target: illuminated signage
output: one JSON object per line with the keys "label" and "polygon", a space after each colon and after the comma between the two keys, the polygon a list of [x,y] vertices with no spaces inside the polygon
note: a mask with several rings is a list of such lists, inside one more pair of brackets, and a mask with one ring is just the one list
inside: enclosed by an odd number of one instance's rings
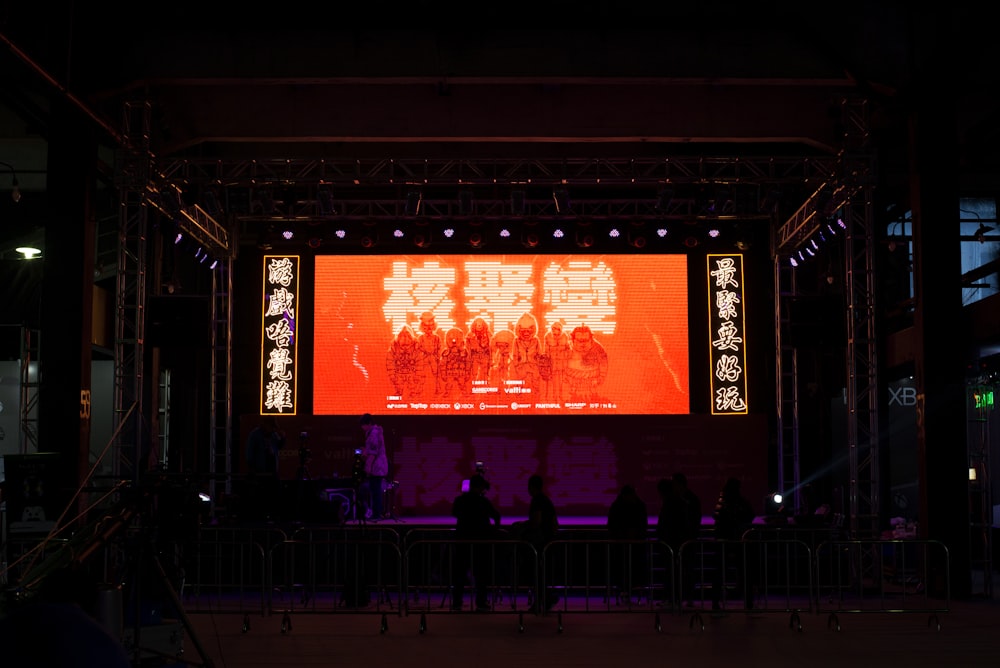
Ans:
{"label": "illuminated signage", "polygon": [[711,369],[712,414],[748,414],[746,371],[746,330],[744,297],[743,256],[739,254],[709,254],[707,258],[709,333]]}
{"label": "illuminated signage", "polygon": [[314,294],[313,413],[318,415],[357,414],[372,411],[408,414],[689,414],[687,260],[685,255],[454,255],[316,256]]}
{"label": "illuminated signage", "polygon": [[297,302],[300,264],[298,256],[264,256],[263,261],[261,388],[261,414],[285,414],[292,415],[296,413],[297,393]]}

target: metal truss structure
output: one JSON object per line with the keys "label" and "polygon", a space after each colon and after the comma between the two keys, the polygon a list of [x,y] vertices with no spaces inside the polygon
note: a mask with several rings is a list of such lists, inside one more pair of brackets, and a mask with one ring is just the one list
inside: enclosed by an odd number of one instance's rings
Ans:
{"label": "metal truss structure", "polygon": [[[779,487],[790,489],[799,487],[796,357],[788,331],[788,301],[798,291],[788,261],[835,217],[843,223],[845,237],[844,266],[848,295],[848,443],[850,467],[850,529],[855,536],[870,535],[878,526],[878,436],[874,293],[874,245],[872,199],[875,166],[866,150],[867,108],[864,102],[845,101],[842,109],[846,129],[844,150],[836,156],[675,156],[654,158],[470,159],[197,159],[157,160],[145,152],[149,145],[133,141],[123,155],[116,356],[116,411],[123,421],[127,407],[141,401],[143,284],[147,209],[154,208],[222,260],[223,274],[213,280],[213,329],[211,469],[214,477],[231,474],[231,339],[227,331],[231,313],[231,264],[237,253],[235,225],[283,221],[400,221],[420,218],[478,221],[501,220],[718,220],[775,219],[778,198],[799,197],[802,202],[772,236],[772,254],[775,263]],[[121,444],[140,437],[137,426],[119,423]],[[143,109],[143,123],[148,123],[148,107],[128,108],[126,118]],[[126,137],[134,136],[127,118]]]}

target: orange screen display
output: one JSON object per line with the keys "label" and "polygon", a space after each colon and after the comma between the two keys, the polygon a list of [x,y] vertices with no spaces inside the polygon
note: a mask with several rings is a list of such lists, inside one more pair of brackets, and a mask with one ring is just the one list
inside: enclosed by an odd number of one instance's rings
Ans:
{"label": "orange screen display", "polygon": [[318,415],[354,415],[367,412],[410,414],[689,414],[688,298],[687,257],[683,255],[477,255],[315,256],[313,412]]}

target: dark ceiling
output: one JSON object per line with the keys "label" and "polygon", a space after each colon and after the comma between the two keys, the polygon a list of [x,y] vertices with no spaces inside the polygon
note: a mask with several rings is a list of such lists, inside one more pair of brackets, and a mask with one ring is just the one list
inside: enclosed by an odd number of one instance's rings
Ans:
{"label": "dark ceiling", "polygon": [[[200,166],[218,164],[216,176],[238,186],[255,180],[242,161],[262,164],[355,161],[364,166],[383,160],[483,162],[527,159],[541,162],[739,156],[836,156],[845,131],[839,105],[845,97],[869,100],[872,151],[877,151],[881,194],[886,202],[904,199],[908,181],[907,121],[912,111],[927,105],[947,105],[956,112],[964,188],[992,187],[997,140],[995,88],[998,72],[984,23],[952,9],[917,12],[902,2],[830,6],[703,2],[679,7],[674,3],[556,3],[475,8],[437,3],[368,3],[356,9],[290,2],[258,12],[180,2],[156,8],[112,2],[91,13],[72,3],[10,5],[0,13],[0,161],[14,167],[23,197],[19,204],[0,197],[0,251],[50,224],[46,175],[51,131],[61,108],[83,116],[98,142],[104,185],[110,185],[123,146],[149,148],[155,171],[175,173],[186,159]],[[369,169],[357,197],[401,197],[400,183]],[[575,184],[593,196],[606,186],[588,177]],[[98,216],[115,217],[113,197]],[[558,181],[561,175],[541,173],[538,177]]]}

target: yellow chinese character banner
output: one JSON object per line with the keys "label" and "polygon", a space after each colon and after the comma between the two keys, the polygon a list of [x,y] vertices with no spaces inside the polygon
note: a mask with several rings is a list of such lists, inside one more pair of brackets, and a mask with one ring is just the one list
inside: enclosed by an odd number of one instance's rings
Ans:
{"label": "yellow chinese character banner", "polygon": [[726,414],[748,414],[746,367],[746,331],[743,256],[739,254],[708,254],[707,261],[709,336],[711,371],[711,411],[713,415]]}
{"label": "yellow chinese character banner", "polygon": [[[370,412],[407,414],[690,414],[687,257],[683,254],[644,255],[518,255],[459,254],[426,256],[316,256],[314,287],[313,414],[344,415]],[[276,270],[268,264],[266,275]]]}
{"label": "yellow chinese character banner", "polygon": [[261,308],[262,317],[261,397],[260,414],[296,415],[298,329],[297,314],[300,262],[299,256],[268,255],[263,257],[263,286]]}

